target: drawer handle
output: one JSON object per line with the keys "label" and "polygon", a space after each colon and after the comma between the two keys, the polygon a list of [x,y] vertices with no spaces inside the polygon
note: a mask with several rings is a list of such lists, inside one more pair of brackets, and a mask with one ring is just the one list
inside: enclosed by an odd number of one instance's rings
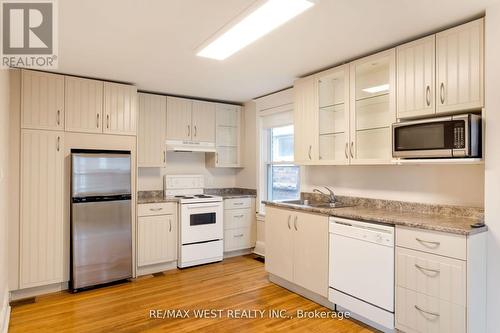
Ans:
{"label": "drawer handle", "polygon": [[234,215],[234,218],[242,218],[245,216],[242,214],[240,215]]}
{"label": "drawer handle", "polygon": [[150,208],[150,211],[160,211],[164,208],[159,207],[161,208]]}
{"label": "drawer handle", "polygon": [[242,202],[236,202],[234,203],[235,207],[237,204],[239,206],[245,204]]}
{"label": "drawer handle", "polygon": [[413,306],[419,311],[423,313],[437,317],[440,317],[440,314],[434,312],[430,312],[422,309],[417,305]]}
{"label": "drawer handle", "polygon": [[417,264],[415,264],[415,267],[420,270],[424,271],[428,271],[431,272],[436,273],[436,275],[440,273],[440,270],[436,269],[431,269],[423,267]]}
{"label": "drawer handle", "polygon": [[244,234],[237,234],[239,235],[234,235],[235,238],[239,238],[244,236]]}
{"label": "drawer handle", "polygon": [[170,218],[169,220],[169,232],[173,231],[172,230],[172,222]]}
{"label": "drawer handle", "polygon": [[[440,243],[441,242],[433,241],[429,241],[423,240],[419,238],[415,238],[418,242],[427,247],[434,248],[435,248],[439,247]],[[430,244],[434,246],[429,246],[426,244]]]}

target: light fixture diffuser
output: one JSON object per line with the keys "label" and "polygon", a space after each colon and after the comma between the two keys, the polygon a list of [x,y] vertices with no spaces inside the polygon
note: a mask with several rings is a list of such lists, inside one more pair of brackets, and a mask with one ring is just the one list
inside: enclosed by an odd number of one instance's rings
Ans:
{"label": "light fixture diffuser", "polygon": [[384,91],[388,91],[390,86],[388,85],[390,84],[382,84],[384,85],[375,86],[363,89],[361,89],[365,92],[370,93],[379,93]]}
{"label": "light fixture diffuser", "polygon": [[219,60],[223,60],[235,53],[289,20],[303,12],[315,4],[310,0],[267,0],[260,6],[231,27],[199,51],[196,56],[206,57]]}

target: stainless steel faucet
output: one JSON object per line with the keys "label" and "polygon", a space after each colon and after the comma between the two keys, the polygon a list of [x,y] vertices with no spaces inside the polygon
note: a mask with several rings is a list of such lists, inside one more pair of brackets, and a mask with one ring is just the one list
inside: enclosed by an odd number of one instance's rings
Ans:
{"label": "stainless steel faucet", "polygon": [[334,193],[333,190],[332,190],[326,186],[323,187],[328,191],[328,194],[318,189],[313,189],[313,192],[316,192],[328,197],[329,201],[329,203],[334,203],[336,202],[336,198]]}

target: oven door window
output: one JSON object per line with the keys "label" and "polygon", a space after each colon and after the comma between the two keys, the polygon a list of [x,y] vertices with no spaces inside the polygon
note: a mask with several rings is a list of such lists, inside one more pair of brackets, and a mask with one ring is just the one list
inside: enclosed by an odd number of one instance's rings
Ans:
{"label": "oven door window", "polygon": [[190,216],[190,226],[195,226],[211,224],[215,224],[216,222],[216,213],[214,212],[210,212],[212,213],[208,213],[192,214]]}
{"label": "oven door window", "polygon": [[464,127],[464,121],[443,121],[441,122],[436,122],[403,126],[395,128],[394,138],[395,142],[395,150],[398,151],[426,150],[449,149],[454,149],[454,128],[459,127]]}

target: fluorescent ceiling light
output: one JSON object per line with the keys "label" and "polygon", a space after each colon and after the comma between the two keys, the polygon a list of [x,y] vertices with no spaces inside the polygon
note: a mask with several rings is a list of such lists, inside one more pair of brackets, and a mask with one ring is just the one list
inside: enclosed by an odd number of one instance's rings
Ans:
{"label": "fluorescent ceiling light", "polygon": [[389,84],[382,84],[384,85],[374,86],[369,88],[361,89],[365,92],[372,93],[377,93],[390,90],[389,89]]}
{"label": "fluorescent ceiling light", "polygon": [[223,33],[197,53],[198,56],[222,60],[228,57],[271,31],[314,5],[310,0],[267,0],[260,6]]}

